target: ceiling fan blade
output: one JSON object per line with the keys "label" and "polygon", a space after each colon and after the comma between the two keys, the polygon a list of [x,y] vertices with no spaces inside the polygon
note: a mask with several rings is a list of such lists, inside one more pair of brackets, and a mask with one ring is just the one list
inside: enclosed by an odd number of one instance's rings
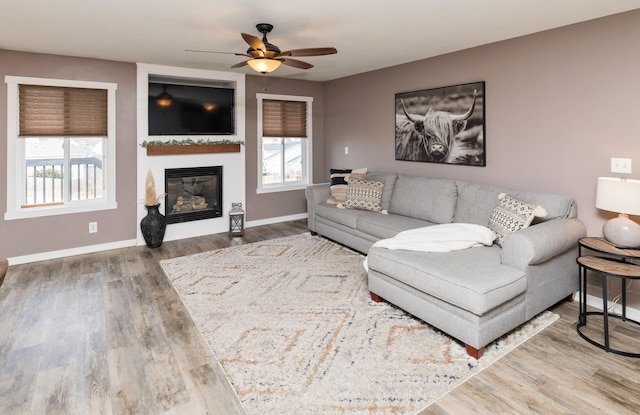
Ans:
{"label": "ceiling fan blade", "polygon": [[215,54],[226,54],[240,56],[244,56],[251,57],[250,55],[242,53],[226,52],[215,51],[203,50],[185,49],[186,52],[208,53]]}
{"label": "ceiling fan blade", "polygon": [[278,59],[281,60],[283,64],[297,68],[302,69],[309,69],[313,67],[314,66],[306,62],[294,59],[286,58],[282,58],[284,59]]}
{"label": "ceiling fan blade", "polygon": [[313,48],[299,49],[286,51],[281,53],[281,56],[289,56],[304,57],[317,56],[328,55],[337,53],[337,49],[333,47],[324,47],[322,48]]}
{"label": "ceiling fan blade", "polygon": [[247,61],[243,61],[243,62],[238,63],[230,67],[233,68],[239,68],[245,66],[249,65],[248,64]]}
{"label": "ceiling fan blade", "polygon": [[243,38],[249,45],[252,49],[257,50],[266,51],[267,49],[263,42],[258,37],[245,33],[241,33],[241,34]]}

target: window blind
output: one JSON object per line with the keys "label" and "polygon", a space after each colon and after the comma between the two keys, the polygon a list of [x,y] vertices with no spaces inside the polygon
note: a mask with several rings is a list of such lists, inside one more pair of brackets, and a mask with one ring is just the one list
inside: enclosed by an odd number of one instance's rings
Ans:
{"label": "window blind", "polygon": [[263,115],[262,119],[263,127],[263,137],[307,137],[307,103],[303,101],[262,100]]}
{"label": "window blind", "polygon": [[75,88],[33,85],[19,85],[19,136],[23,137],[32,136],[79,136],[107,137],[107,90],[101,89]]}

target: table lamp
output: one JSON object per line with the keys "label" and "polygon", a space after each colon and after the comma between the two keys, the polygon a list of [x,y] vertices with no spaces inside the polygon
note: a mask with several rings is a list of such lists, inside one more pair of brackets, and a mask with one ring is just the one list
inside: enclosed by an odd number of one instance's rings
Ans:
{"label": "table lamp", "polygon": [[603,177],[599,177],[597,182],[596,201],[596,208],[618,213],[618,216],[607,221],[603,227],[603,234],[605,239],[618,247],[633,248],[640,248],[640,225],[629,218],[629,215],[640,215],[640,180],[621,178]]}

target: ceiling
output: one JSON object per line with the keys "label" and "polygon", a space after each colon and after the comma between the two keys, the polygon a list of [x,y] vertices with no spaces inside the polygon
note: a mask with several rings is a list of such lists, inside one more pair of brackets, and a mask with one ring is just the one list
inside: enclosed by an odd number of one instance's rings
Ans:
{"label": "ceiling", "polygon": [[398,0],[326,0],[313,2],[294,0],[101,0],[2,0],[0,19],[0,49],[25,51],[133,62],[139,62],[196,68],[232,71],[255,74],[249,67],[230,70],[230,66],[243,60],[239,55],[185,52],[189,49],[244,53],[249,46],[240,37],[241,31],[260,36],[254,26],[265,21],[275,26],[268,39],[283,50],[332,46],[337,48],[339,54],[319,57],[299,58],[315,65],[313,69],[303,70],[282,66],[270,76],[319,81],[326,81],[447,53],[639,8],[640,0]]}

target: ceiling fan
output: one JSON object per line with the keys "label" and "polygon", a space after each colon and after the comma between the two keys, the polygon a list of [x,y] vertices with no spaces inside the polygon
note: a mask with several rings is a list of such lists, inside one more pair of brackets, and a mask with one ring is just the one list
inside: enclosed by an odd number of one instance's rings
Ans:
{"label": "ceiling fan", "polygon": [[[314,66],[303,61],[289,58],[291,57],[309,57],[333,54],[337,53],[336,48],[332,47],[297,49],[283,51],[275,45],[270,43],[267,39],[267,34],[273,29],[273,25],[266,23],[258,23],[255,28],[264,35],[262,40],[255,36],[245,33],[241,33],[242,37],[247,43],[250,46],[245,53],[232,53],[235,55],[248,57],[249,59],[234,65],[230,68],[237,68],[249,65],[252,69],[264,74],[272,72],[279,67],[282,63],[286,65],[301,69],[309,69]],[[218,52],[188,49],[189,52],[222,53],[229,53],[227,52]]]}

